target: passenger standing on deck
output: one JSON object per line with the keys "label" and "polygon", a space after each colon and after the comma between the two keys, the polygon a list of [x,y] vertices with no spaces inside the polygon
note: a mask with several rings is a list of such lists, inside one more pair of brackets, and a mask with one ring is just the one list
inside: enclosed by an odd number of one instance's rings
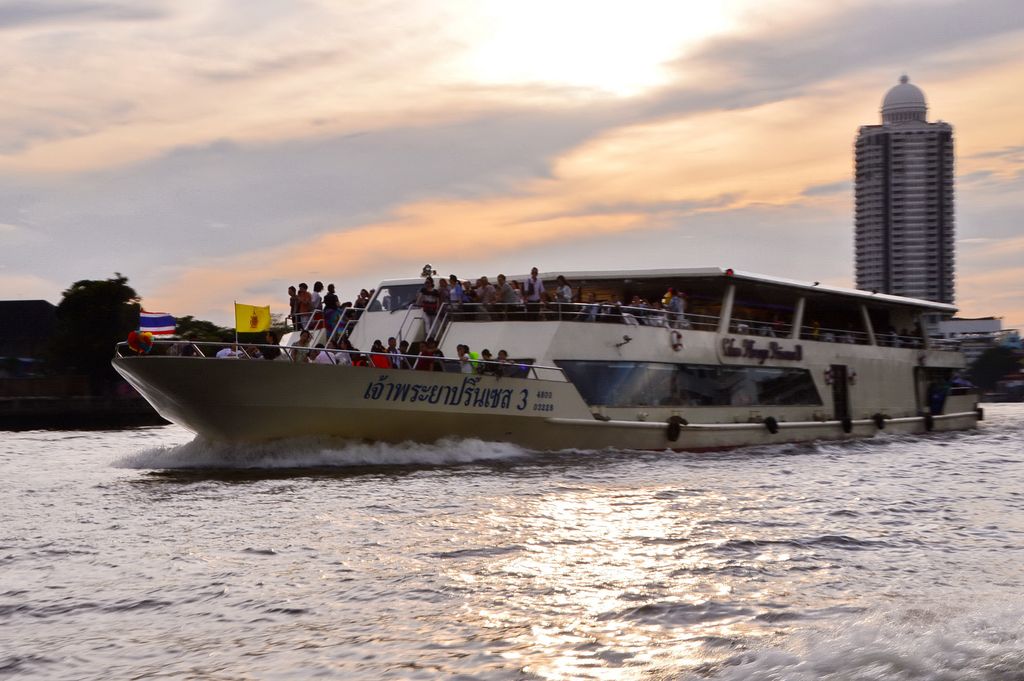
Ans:
{"label": "passenger standing on deck", "polygon": [[596,299],[596,294],[591,291],[586,295],[586,304],[582,309],[580,316],[580,320],[587,322],[593,322],[597,321],[600,311],[600,307]]}
{"label": "passenger standing on deck", "polygon": [[443,277],[436,281],[439,298],[439,304],[442,305],[450,301],[450,296],[449,281]]}
{"label": "passenger standing on deck", "polygon": [[401,368],[401,358],[399,357],[400,351],[397,345],[397,341],[395,337],[388,337],[386,352],[388,353],[391,367],[397,369]]}
{"label": "passenger standing on deck", "polygon": [[457,349],[460,369],[461,373],[465,373],[469,374],[476,373],[476,365],[475,358],[471,356],[469,346],[464,344],[458,344]]}
{"label": "passenger standing on deck", "polygon": [[665,295],[668,300],[667,307],[671,326],[677,329],[686,328],[688,325],[685,318],[685,294],[670,287]]}
{"label": "passenger standing on deck", "polygon": [[316,281],[313,286],[313,290],[311,294],[312,304],[312,309],[315,311],[323,309],[322,294],[324,287],[323,283],[320,281]]}
{"label": "passenger standing on deck", "polygon": [[300,329],[299,314],[299,300],[295,286],[289,286],[288,290],[289,296],[289,302],[290,310],[289,315],[292,322],[292,328],[296,330]]}
{"label": "passenger standing on deck", "polygon": [[448,295],[448,302],[452,311],[457,313],[462,311],[462,305],[465,300],[463,287],[461,283],[458,279],[455,274],[451,274],[449,278]]}
{"label": "passenger standing on deck", "polygon": [[335,285],[332,283],[327,286],[327,292],[323,297],[323,309],[325,326],[329,334],[333,333],[337,326],[340,320],[341,314],[339,307],[339,299],[335,291]]}
{"label": "passenger standing on deck", "polygon": [[517,311],[522,311],[524,303],[523,293],[522,291],[520,282],[514,279],[511,283],[517,307]]}
{"label": "passenger standing on deck", "polygon": [[358,319],[369,304],[370,300],[370,293],[365,289],[361,289],[352,307],[352,311],[353,319]]}
{"label": "passenger standing on deck", "polygon": [[573,301],[573,292],[571,287],[563,275],[558,275],[556,281],[555,300],[560,319],[564,319],[566,314],[571,314],[571,305]]}
{"label": "passenger standing on deck", "polygon": [[495,288],[496,300],[503,318],[507,318],[508,313],[513,307],[517,300],[514,289],[508,282],[504,274],[499,274],[497,278],[497,285]]}
{"label": "passenger standing on deck", "polygon": [[539,277],[537,268],[533,267],[529,278],[524,281],[522,285],[523,295],[531,318],[535,318],[539,312],[541,303],[545,294],[543,282]]}
{"label": "passenger standing on deck", "polygon": [[482,321],[491,321],[490,313],[494,307],[496,300],[496,290],[494,286],[490,284],[487,277],[483,276],[478,281],[476,289],[477,309],[479,310],[478,319]]}
{"label": "passenger standing on deck", "polygon": [[424,312],[426,329],[428,333],[433,325],[440,304],[440,296],[439,291],[435,289],[432,277],[426,277],[424,285],[419,291],[416,301],[416,305],[420,307]]}
{"label": "passenger standing on deck", "polygon": [[306,328],[313,312],[312,296],[308,289],[308,285],[304,282],[299,284],[299,290],[297,295],[298,299],[298,308],[299,328]]}

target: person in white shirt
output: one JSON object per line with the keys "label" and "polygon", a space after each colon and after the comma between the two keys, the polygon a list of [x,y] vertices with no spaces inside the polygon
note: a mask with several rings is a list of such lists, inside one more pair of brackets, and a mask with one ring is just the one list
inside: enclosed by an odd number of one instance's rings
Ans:
{"label": "person in white shirt", "polygon": [[[334,353],[327,352],[322,344],[318,344],[315,350],[311,351],[310,354],[312,363],[332,365],[336,364]],[[314,352],[316,353],[314,357]]]}
{"label": "person in white shirt", "polygon": [[538,268],[532,267],[530,277],[523,281],[522,286],[522,292],[524,300],[527,304],[527,308],[531,318],[535,318],[540,309],[540,304],[543,299],[545,292],[543,281],[538,277]]}
{"label": "person in white shirt", "polygon": [[242,353],[238,350],[237,345],[231,345],[223,348],[216,353],[216,358],[229,358],[236,359],[240,357]]}
{"label": "person in white shirt", "polygon": [[538,276],[538,268],[532,268],[530,277],[523,281],[522,287],[524,298],[527,303],[540,303],[545,292],[543,281]]}
{"label": "person in white shirt", "polygon": [[313,288],[313,291],[311,295],[312,303],[312,307],[314,311],[323,309],[322,294],[324,287],[323,283],[319,281],[315,281]]}

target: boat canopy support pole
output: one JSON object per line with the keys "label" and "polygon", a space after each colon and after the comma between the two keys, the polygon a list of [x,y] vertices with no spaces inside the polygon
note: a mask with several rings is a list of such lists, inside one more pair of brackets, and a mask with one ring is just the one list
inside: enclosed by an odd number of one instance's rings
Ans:
{"label": "boat canopy support pole", "polygon": [[806,297],[800,296],[797,301],[792,321],[792,326],[790,338],[796,340],[800,340],[801,329],[803,321]]}
{"label": "boat canopy support pole", "polygon": [[877,344],[876,338],[870,316],[866,305],[861,304],[860,309],[863,325],[868,337],[868,343],[873,346]]}
{"label": "boat canopy support pole", "polygon": [[718,329],[718,334],[728,334],[731,324],[731,319],[735,295],[735,284],[730,283],[726,286],[722,303]]}

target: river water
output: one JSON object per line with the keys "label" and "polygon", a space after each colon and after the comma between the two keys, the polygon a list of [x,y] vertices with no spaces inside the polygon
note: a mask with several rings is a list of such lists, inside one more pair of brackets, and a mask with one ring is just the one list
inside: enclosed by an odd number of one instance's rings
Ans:
{"label": "river water", "polygon": [[1024,680],[1024,405],[987,405],[987,417],[978,431],[913,438],[887,436],[855,443],[765,447],[710,454],[579,451],[543,453],[472,441],[396,446],[294,441],[258,447],[214,447],[173,426],[120,431],[3,433],[0,446],[0,677],[59,679],[197,678],[206,679],[847,679]]}

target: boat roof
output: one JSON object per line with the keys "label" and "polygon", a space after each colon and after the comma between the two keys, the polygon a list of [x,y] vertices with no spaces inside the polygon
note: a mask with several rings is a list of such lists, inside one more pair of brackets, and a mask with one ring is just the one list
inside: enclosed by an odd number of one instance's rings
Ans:
{"label": "boat roof", "polygon": [[[827,285],[819,282],[809,282],[718,267],[680,268],[658,269],[538,272],[543,281],[550,281],[561,275],[571,282],[575,280],[614,280],[625,281],[641,279],[675,279],[728,278],[766,285],[855,298],[894,305],[927,309],[945,313],[955,313],[958,308],[954,305],[920,299]],[[398,285],[421,284],[425,277],[381,281],[380,287]],[[512,274],[508,278],[521,280],[527,278],[529,274]],[[461,277],[472,279],[476,277]]]}

